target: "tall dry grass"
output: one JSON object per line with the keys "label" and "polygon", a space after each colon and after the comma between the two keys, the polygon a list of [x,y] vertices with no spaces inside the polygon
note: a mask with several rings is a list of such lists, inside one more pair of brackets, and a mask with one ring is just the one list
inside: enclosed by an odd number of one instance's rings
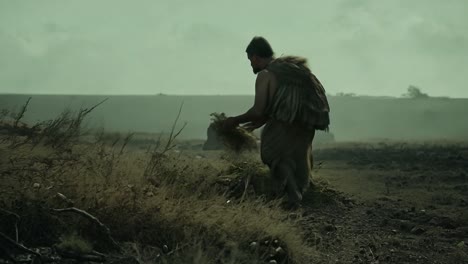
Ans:
{"label": "tall dry grass", "polygon": [[[276,201],[267,201],[257,194],[243,195],[242,200],[226,191],[226,186],[219,183],[227,174],[232,181],[245,179],[248,175],[259,178],[262,166],[252,161],[218,159],[214,160],[196,159],[191,155],[185,155],[171,151],[175,139],[158,139],[163,141],[148,152],[126,149],[131,143],[130,136],[107,138],[104,132],[91,143],[72,141],[65,152],[63,148],[57,148],[45,141],[17,144],[12,149],[8,139],[0,145],[1,207],[19,214],[22,219],[19,235],[26,245],[37,246],[63,243],[63,237],[77,237],[69,234],[76,234],[98,251],[107,251],[105,240],[94,230],[91,224],[85,224],[77,217],[58,216],[49,211],[53,208],[64,208],[72,205],[93,214],[109,227],[114,238],[121,244],[125,254],[135,256],[141,263],[263,263],[267,260],[276,258],[279,263],[310,263],[318,253],[305,244],[302,230],[298,226],[300,215],[291,220],[288,212],[281,210]],[[12,235],[11,225],[5,220],[0,231]],[[280,246],[282,255],[275,251]]]}

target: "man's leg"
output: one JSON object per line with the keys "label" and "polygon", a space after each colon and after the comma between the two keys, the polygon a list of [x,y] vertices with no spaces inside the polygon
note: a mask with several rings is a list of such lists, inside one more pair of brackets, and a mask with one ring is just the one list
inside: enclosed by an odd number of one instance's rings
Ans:
{"label": "man's leg", "polygon": [[271,190],[273,195],[275,199],[280,198],[284,195],[285,187],[286,189],[287,179],[282,171],[281,160],[276,160],[268,167],[270,168]]}
{"label": "man's leg", "polygon": [[275,174],[274,176],[277,178],[281,177],[285,185],[285,189],[283,187],[283,191],[286,190],[288,197],[288,208],[297,208],[302,200],[302,193],[301,186],[299,186],[296,177],[296,165],[293,159],[287,158],[289,159],[282,159],[278,163],[274,172]]}

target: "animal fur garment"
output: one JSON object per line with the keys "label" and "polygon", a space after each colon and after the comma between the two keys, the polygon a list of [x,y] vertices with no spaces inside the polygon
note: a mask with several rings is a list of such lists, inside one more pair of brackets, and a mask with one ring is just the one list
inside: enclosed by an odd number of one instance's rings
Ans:
{"label": "animal fur garment", "polygon": [[326,96],[324,88],[320,82],[307,66],[307,59],[295,56],[285,56],[273,60],[266,68],[274,74],[277,80],[278,84],[277,90],[271,102],[268,104],[267,113],[270,117],[276,120],[286,122],[291,124],[294,123],[309,129],[328,130],[330,122],[329,115],[330,108]]}

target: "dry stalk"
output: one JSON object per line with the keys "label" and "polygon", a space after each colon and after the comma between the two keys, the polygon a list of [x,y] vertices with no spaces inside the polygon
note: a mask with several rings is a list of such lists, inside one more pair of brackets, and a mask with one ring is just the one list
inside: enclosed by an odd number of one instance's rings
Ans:
{"label": "dry stalk", "polygon": [[38,256],[40,258],[42,258],[42,255],[39,253],[34,251],[15,241],[4,234],[0,232],[0,240],[1,238],[4,242],[5,243],[0,243],[0,247],[7,244],[12,246],[17,249],[24,252]]}
{"label": "dry stalk", "polygon": [[111,235],[110,230],[106,225],[105,225],[97,218],[85,211],[77,208],[75,207],[69,207],[71,208],[56,209],[52,209],[53,212],[63,213],[64,212],[72,212],[80,215],[88,219],[92,222],[96,224],[103,232],[111,243],[114,248],[120,251],[122,251],[120,247]]}

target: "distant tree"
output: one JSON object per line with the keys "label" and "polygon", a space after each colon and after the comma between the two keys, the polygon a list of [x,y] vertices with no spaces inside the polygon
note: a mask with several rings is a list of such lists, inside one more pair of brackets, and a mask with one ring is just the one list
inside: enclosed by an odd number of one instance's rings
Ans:
{"label": "distant tree", "polygon": [[340,92],[336,93],[336,96],[347,97],[354,97],[358,96],[354,93],[347,93]]}
{"label": "distant tree", "polygon": [[407,93],[402,96],[413,99],[429,98],[429,95],[425,93],[421,92],[420,88],[417,87],[413,85],[410,85],[407,90]]}

